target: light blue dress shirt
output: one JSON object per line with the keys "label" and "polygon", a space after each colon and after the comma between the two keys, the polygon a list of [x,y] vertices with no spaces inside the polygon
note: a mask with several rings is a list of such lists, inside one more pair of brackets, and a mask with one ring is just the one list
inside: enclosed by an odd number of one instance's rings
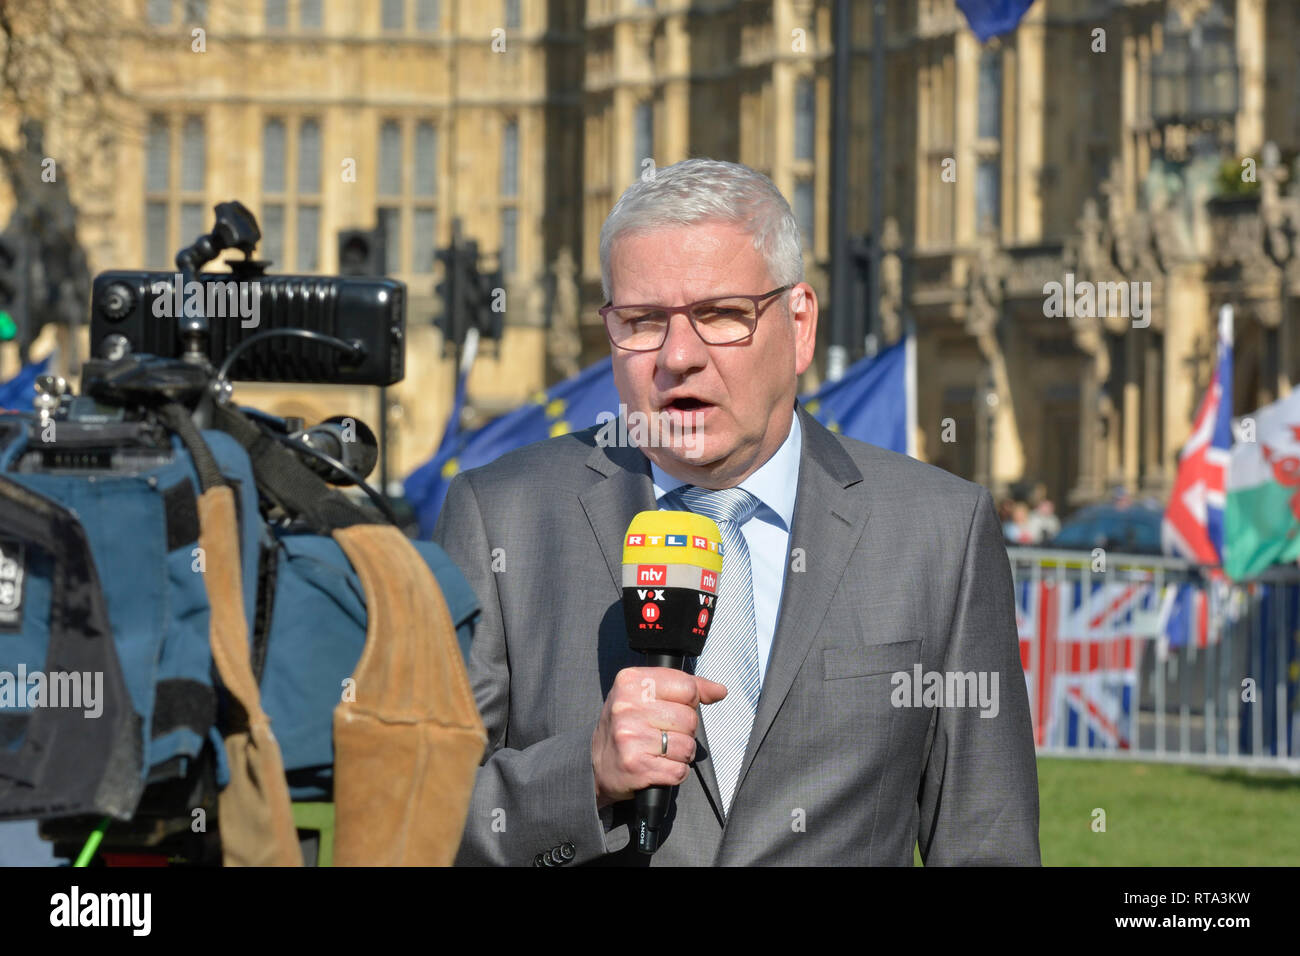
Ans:
{"label": "light blue dress shirt", "polygon": [[[758,498],[761,505],[741,529],[750,553],[754,594],[760,684],[764,679],[774,637],[786,573],[790,531],[796,497],[802,446],[802,432],[797,413],[792,413],[792,425],[787,438],[771,458],[738,486]],[[655,496],[660,510],[679,510],[665,506],[664,496],[688,483],[667,474],[651,461]]]}

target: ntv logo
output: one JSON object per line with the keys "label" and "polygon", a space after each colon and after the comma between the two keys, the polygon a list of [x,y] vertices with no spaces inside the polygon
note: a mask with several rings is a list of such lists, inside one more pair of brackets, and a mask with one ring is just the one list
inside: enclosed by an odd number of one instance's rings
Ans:
{"label": "ntv logo", "polygon": [[664,565],[639,565],[637,569],[637,579],[636,583],[639,585],[663,585],[666,581],[666,573],[667,567]]}

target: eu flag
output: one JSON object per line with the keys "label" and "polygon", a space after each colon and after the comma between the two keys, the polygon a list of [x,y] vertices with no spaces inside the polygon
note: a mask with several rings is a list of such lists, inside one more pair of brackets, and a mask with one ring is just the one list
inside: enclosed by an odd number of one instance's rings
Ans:
{"label": "eu flag", "polygon": [[458,472],[486,464],[507,452],[544,439],[561,435],[597,424],[597,414],[607,411],[616,416],[619,410],[619,397],[614,383],[611,359],[606,358],[567,380],[556,385],[530,402],[474,431],[460,432],[458,428],[459,407],[463,400],[463,381],[458,383],[457,405],[448,426],[449,437],[445,437],[434,457],[409,475],[405,482],[405,492],[418,517],[421,537],[427,537],[431,534],[451,480]]}
{"label": "eu flag", "polygon": [[910,337],[906,336],[898,342],[874,356],[854,363],[838,381],[829,382],[816,392],[801,399],[807,411],[830,430],[881,447],[908,455],[909,418],[914,405],[914,388],[911,382],[909,357]]}
{"label": "eu flag", "polygon": [[964,14],[971,28],[982,44],[992,37],[1015,30],[1025,13],[1032,4],[1034,0],[957,0],[957,6]]}
{"label": "eu flag", "polygon": [[[608,357],[547,391],[528,403],[472,432],[458,430],[459,410],[464,399],[464,378],[458,382],[456,402],[445,436],[433,458],[406,478],[405,493],[418,517],[421,537],[431,535],[451,480],[456,473],[486,464],[507,452],[532,443],[595,425],[601,412],[618,415],[620,400],[613,380],[612,361]],[[910,453],[908,441],[915,408],[910,336],[849,368],[843,378],[802,399],[807,411],[832,431],[902,453]]]}

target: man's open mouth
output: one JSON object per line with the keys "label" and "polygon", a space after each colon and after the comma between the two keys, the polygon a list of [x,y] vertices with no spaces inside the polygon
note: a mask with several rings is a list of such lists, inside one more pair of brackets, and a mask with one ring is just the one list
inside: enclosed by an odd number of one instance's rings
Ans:
{"label": "man's open mouth", "polygon": [[707,402],[694,398],[678,398],[667,404],[664,408],[685,412],[698,411],[706,408],[711,407],[712,403]]}

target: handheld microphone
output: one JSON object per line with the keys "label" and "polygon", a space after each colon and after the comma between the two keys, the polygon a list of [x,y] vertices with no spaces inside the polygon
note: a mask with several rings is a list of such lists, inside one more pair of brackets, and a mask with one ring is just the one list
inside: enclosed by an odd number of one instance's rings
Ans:
{"label": "handheld microphone", "polygon": [[[716,595],[723,557],[722,535],[713,519],[687,511],[644,511],[634,516],[625,536],[622,574],[624,615],[631,649],[646,654],[646,665],[682,669],[685,658],[701,655],[716,608]],[[659,828],[666,815],[669,801],[669,786],[658,785],[636,792],[636,837],[639,851],[653,854],[659,846]]]}

